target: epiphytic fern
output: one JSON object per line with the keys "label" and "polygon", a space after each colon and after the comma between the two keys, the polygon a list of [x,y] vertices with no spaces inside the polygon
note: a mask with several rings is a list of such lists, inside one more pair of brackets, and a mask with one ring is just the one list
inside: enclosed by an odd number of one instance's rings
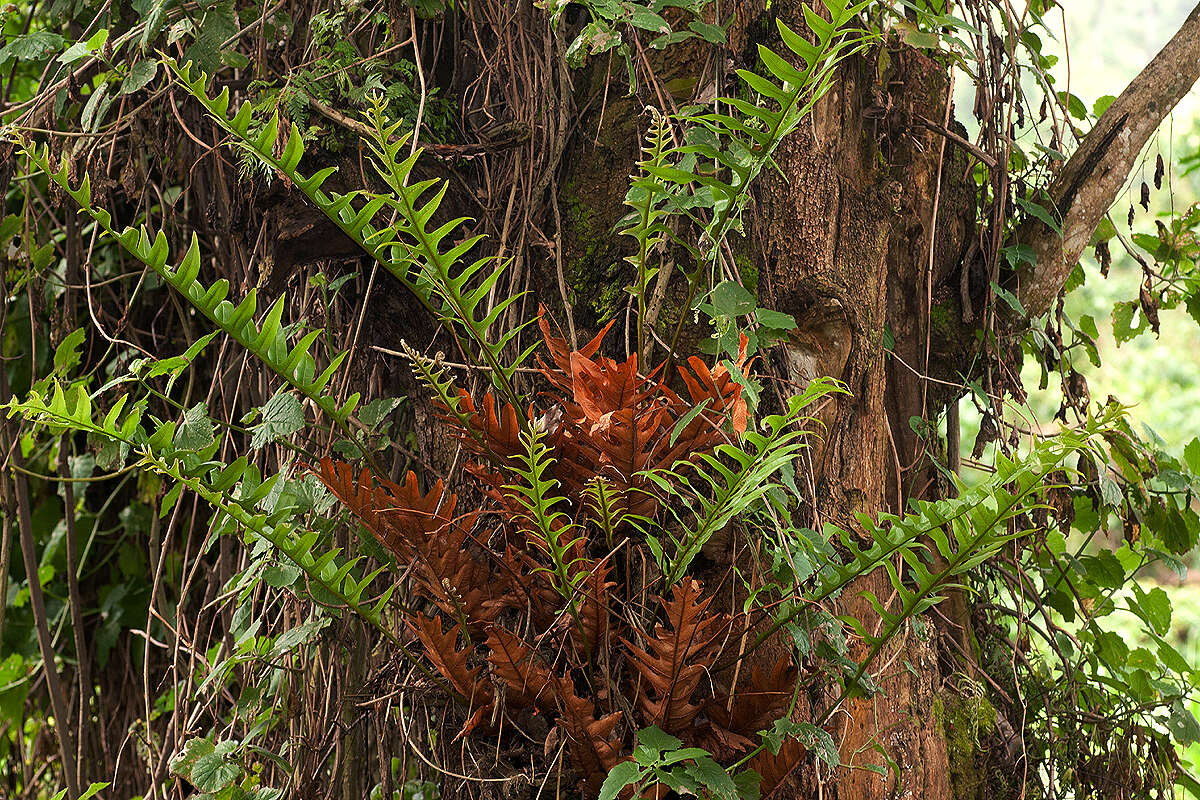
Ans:
{"label": "epiphytic fern", "polygon": [[[252,105],[246,102],[230,117],[228,88],[212,98],[206,90],[207,75],[193,73],[191,66],[168,61],[168,65],[215,121],[253,155],[285,177],[350,238],[409,289],[425,307],[452,327],[468,355],[488,367],[497,389],[509,403],[518,401],[511,382],[516,368],[532,350],[528,349],[509,362],[503,349],[517,337],[522,325],[496,333],[494,324],[519,295],[513,295],[489,306],[486,302],[507,264],[493,256],[473,257],[472,252],[483,236],[472,236],[447,248],[449,238],[464,227],[465,217],[433,225],[447,188],[443,180],[413,180],[413,170],[422,150],[403,156],[409,134],[397,135],[401,122],[389,123],[384,117],[382,101],[373,102],[367,116],[371,133],[366,142],[372,153],[371,164],[392,191],[381,194],[356,189],[342,194],[325,186],[336,169],[329,167],[307,176],[298,171],[304,153],[303,138],[294,123],[280,152],[275,154],[280,121],[276,115],[266,122],[258,136],[252,135]],[[395,222],[386,225],[376,219],[383,212],[394,212]]]}
{"label": "epiphytic fern", "polygon": [[285,298],[281,296],[268,310],[260,322],[256,322],[257,294],[253,288],[236,306],[227,298],[231,287],[223,278],[207,286],[200,279],[201,259],[198,242],[194,234],[185,254],[176,266],[170,266],[170,248],[164,233],[160,231],[152,238],[146,227],[117,230],[108,211],[92,205],[90,181],[86,175],[76,189],[68,181],[68,166],[64,163],[58,171],[51,168],[49,148],[30,147],[24,151],[31,162],[42,170],[131,255],[149,267],[214,324],[258,358],[292,387],[302,393],[335,422],[345,427],[359,400],[357,393],[340,403],[326,393],[332,377],[346,356],[344,352],[336,355],[320,372],[309,350],[324,330],[312,330],[290,346],[282,322]]}

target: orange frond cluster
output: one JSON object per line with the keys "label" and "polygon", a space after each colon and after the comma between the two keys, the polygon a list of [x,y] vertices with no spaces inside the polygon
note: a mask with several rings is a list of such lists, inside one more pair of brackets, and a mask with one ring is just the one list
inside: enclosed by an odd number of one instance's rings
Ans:
{"label": "orange frond cluster", "polygon": [[[478,400],[461,391],[456,411],[441,407],[439,420],[475,459],[465,466],[486,501],[480,509],[457,514],[458,497],[437,480],[422,494],[411,471],[401,485],[325,458],[312,472],[399,562],[412,585],[404,616],[433,669],[444,678],[468,712],[459,737],[490,727],[498,714],[538,713],[553,721],[585,793],[594,793],[607,773],[621,759],[634,730],[651,724],[724,757],[749,750],[752,737],[785,710],[788,698],[769,688],[794,678],[790,663],[781,663],[770,677],[757,672],[732,704],[711,673],[731,637],[729,618],[713,612],[698,580],[686,579],[637,615],[635,595],[645,598],[646,573],[637,587],[629,561],[612,550],[613,524],[631,539],[630,514],[652,521],[661,510],[645,471],[671,469],[678,461],[698,458],[746,429],[748,412],[740,384],[725,366],[709,367],[696,357],[676,369],[685,397],[668,387],[660,369],[642,375],[636,354],[620,362],[599,353],[608,327],[578,351],[553,334],[544,313],[539,320],[550,361],[539,370],[550,388],[539,396],[540,412],[499,403],[489,391]],[[537,426],[552,459],[548,468],[562,514],[547,528],[562,535],[548,544],[546,527],[536,531],[518,490],[517,456],[527,453],[522,430]],[[600,481],[612,506],[603,515],[593,496]],[[555,550],[568,566],[555,571]],[[736,369],[747,367],[744,345]],[[601,536],[601,515],[611,526]],[[574,595],[564,597],[564,580]]]}

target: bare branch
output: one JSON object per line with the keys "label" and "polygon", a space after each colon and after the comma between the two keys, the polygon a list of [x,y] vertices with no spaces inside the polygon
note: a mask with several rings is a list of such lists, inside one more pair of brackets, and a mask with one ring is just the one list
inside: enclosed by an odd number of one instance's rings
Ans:
{"label": "bare branch", "polygon": [[1070,272],[1121,189],[1148,139],[1175,105],[1200,78],[1200,5],[1196,6],[1175,35],[1111,105],[1047,189],[1061,222],[1062,236],[1038,219],[1028,220],[1017,231],[1015,240],[1031,246],[1036,256],[1035,264],[1025,264],[1017,275],[1017,296],[1032,317],[1047,312]]}

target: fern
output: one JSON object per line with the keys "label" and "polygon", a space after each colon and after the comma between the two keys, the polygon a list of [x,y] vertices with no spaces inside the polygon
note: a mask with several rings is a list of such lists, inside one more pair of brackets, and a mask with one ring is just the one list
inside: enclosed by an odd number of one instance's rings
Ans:
{"label": "fern", "polygon": [[78,203],[82,210],[90,216],[131,255],[151,269],[176,290],[207,318],[313,403],[349,434],[348,422],[359,401],[357,392],[340,404],[326,392],[332,378],[348,353],[338,353],[318,375],[315,360],[309,352],[312,345],[323,333],[322,329],[312,330],[291,347],[282,320],[286,299],[282,295],[267,311],[259,324],[253,320],[257,311],[257,292],[252,289],[236,307],[227,299],[230,287],[227,280],[221,279],[207,287],[199,280],[200,258],[198,239],[193,234],[187,251],[176,267],[169,266],[170,250],[165,234],[160,230],[152,239],[146,227],[115,229],[109,212],[91,205],[90,179],[85,176],[77,189],[69,184],[67,163],[55,172],[51,167],[48,148],[24,148],[25,155]]}
{"label": "fern", "polygon": [[433,394],[435,401],[457,424],[458,428],[465,431],[480,444],[483,445],[483,435],[471,422],[471,414],[463,408],[463,398],[453,379],[438,361],[424,356],[402,340],[401,349],[407,359],[412,363],[414,372],[419,381]]}
{"label": "fern", "polygon": [[[851,618],[844,618],[872,647],[866,658],[860,660],[845,692],[861,681],[865,671],[889,639],[908,621],[944,599],[945,592],[963,588],[965,576],[1010,542],[1031,532],[1009,528],[1016,518],[1030,510],[1030,500],[1047,488],[1045,481],[1071,455],[1086,449],[1105,423],[1097,420],[1080,431],[1065,431],[1036,445],[1023,461],[998,456],[995,473],[989,480],[971,488],[960,486],[960,495],[942,500],[917,502],[914,512],[903,517],[881,513],[876,521],[863,513],[857,516],[868,545],[860,546],[855,535],[829,525],[847,555],[842,562],[822,555],[814,586],[758,636],[746,652],[753,651],[805,610],[835,598],[855,581],[883,567],[902,607],[891,612],[871,593],[864,594],[885,623],[880,633],[870,634]],[[906,568],[901,572],[895,565],[901,561]],[[732,666],[731,662],[720,664],[717,669]]]}
{"label": "fern", "polygon": [[681,580],[706,543],[736,517],[743,514],[760,502],[775,485],[774,476],[794,459],[806,445],[804,432],[796,426],[805,408],[819,398],[833,392],[845,392],[833,379],[821,379],[811,383],[804,393],[790,399],[787,414],[766,416],[763,421],[766,434],[747,429],[741,444],[727,443],[717,445],[712,452],[700,452],[696,458],[667,471],[653,471],[646,473],[661,489],[686,503],[693,496],[699,505],[691,522],[677,516],[679,532],[668,531],[667,535],[674,547],[673,555],[663,554],[660,563],[667,585],[673,586]]}
{"label": "fern", "polygon": [[543,440],[545,435],[536,425],[521,433],[521,441],[526,451],[515,457],[521,464],[511,470],[522,480],[518,483],[506,485],[504,489],[513,493],[523,510],[520,520],[536,546],[549,560],[552,566],[538,570],[550,573],[555,591],[568,602],[573,616],[577,617],[579,584],[587,577],[587,570],[578,568],[584,559],[577,555],[585,538],[578,526],[560,509],[566,502],[565,498],[555,492],[559,482],[549,474],[554,460]]}
{"label": "fern", "polygon": [[[758,54],[770,77],[742,69],[736,72],[750,90],[775,106],[765,107],[734,97],[721,97],[718,103],[727,109],[687,115],[683,120],[705,135],[690,135],[687,143],[671,151],[673,157],[686,159],[675,165],[651,164],[642,168],[665,186],[699,184],[707,194],[702,203],[713,207],[713,217],[705,224],[702,263],[714,262],[722,242],[737,224],[747,201],[749,189],[763,169],[772,162],[774,152],[785,137],[793,131],[832,85],[835,70],[842,61],[865,47],[872,34],[847,27],[851,20],[869,5],[869,0],[820,0],[831,18],[827,20],[804,4],[805,20],[816,41],[811,43],[778,19],[776,23],[781,39],[790,54],[804,63],[801,68],[794,67],[787,59],[764,45],[758,45]],[[692,169],[688,155],[707,160],[727,176]]]}
{"label": "fern", "polygon": [[[170,421],[158,423],[151,434],[143,426],[144,413],[139,403],[126,410],[128,395],[123,395],[103,417],[98,419],[84,384],[76,383],[64,390],[60,382],[52,381],[46,394],[32,391],[24,401],[13,400],[3,406],[10,417],[17,414],[34,423],[48,426],[52,432],[77,431],[117,442],[139,457],[138,464],[173,480],[177,486],[167,496],[170,504],[183,487],[195,492],[219,512],[213,528],[220,529],[225,521],[232,520],[259,538],[265,539],[297,565],[320,588],[398,644],[395,635],[382,623],[381,612],[390,600],[395,587],[389,587],[373,605],[363,602],[364,591],[382,570],[377,570],[360,579],[354,573],[362,558],[339,562],[337,548],[315,556],[313,550],[320,533],[300,530],[287,521],[295,509],[280,505],[267,514],[256,509],[276,488],[280,475],[259,481],[257,471],[242,457],[227,465],[209,460],[219,444],[214,441],[193,452],[174,448],[177,424]],[[244,488],[243,496],[235,498],[235,486]]]}
{"label": "fern", "polygon": [[638,301],[638,316],[637,353],[644,355],[646,342],[643,326],[647,316],[646,297],[649,283],[659,271],[650,265],[650,256],[661,248],[671,234],[670,228],[662,221],[669,215],[665,202],[671,195],[667,187],[653,176],[653,171],[666,166],[672,134],[670,118],[656,109],[650,108],[653,117],[643,150],[643,159],[638,163],[643,173],[632,180],[624,202],[632,209],[627,225],[619,232],[636,239],[638,250],[625,260],[635,268],[635,283],[630,289]]}
{"label": "fern", "polygon": [[[344,194],[321,188],[337,168],[328,167],[306,177],[297,170],[304,151],[302,136],[294,124],[278,157],[275,153],[279,127],[277,115],[267,122],[258,136],[252,135],[252,105],[245,102],[231,118],[229,114],[230,96],[227,88],[213,98],[206,92],[207,75],[193,75],[191,67],[167,60],[166,64],[218,124],[261,161],[280,172],[352,240],[390,272],[431,312],[451,327],[463,349],[472,359],[480,358],[506,401],[518,404],[512,381],[516,369],[534,348],[527,348],[510,365],[503,360],[503,349],[514,340],[524,325],[514,326],[492,340],[490,330],[504,311],[521,296],[517,293],[483,311],[484,303],[508,265],[492,255],[463,264],[483,236],[473,236],[448,248],[442,243],[462,227],[467,218],[456,218],[435,228],[430,226],[446,193],[447,183],[436,180],[412,181],[412,170],[422,150],[401,158],[409,134],[396,135],[402,122],[386,123],[382,99],[373,100],[368,115],[371,133],[366,143],[372,152],[371,163],[392,192],[385,195],[357,189]],[[375,227],[374,219],[384,210],[394,212],[399,221],[392,225]],[[482,277],[473,289],[466,286],[476,276]]]}

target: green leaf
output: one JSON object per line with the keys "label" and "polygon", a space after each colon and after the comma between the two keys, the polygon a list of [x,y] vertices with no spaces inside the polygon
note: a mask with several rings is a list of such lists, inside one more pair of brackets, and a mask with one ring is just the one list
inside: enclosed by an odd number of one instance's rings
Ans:
{"label": "green leaf", "polygon": [[1096,100],[1093,105],[1093,114],[1098,118],[1104,114],[1116,99],[1116,97],[1112,95],[1103,95]]}
{"label": "green leaf", "polygon": [[1135,596],[1137,605],[1142,611],[1141,615],[1159,636],[1165,636],[1169,630],[1172,616],[1172,606],[1169,596],[1161,587],[1153,587],[1149,592],[1145,592],[1138,583],[1132,583],[1132,589]]}
{"label": "green leaf", "polygon": [[1061,225],[1052,215],[1048,209],[1036,203],[1021,197],[1016,197],[1016,204],[1027,213],[1032,215],[1040,220],[1061,236]]}
{"label": "green leaf", "polygon": [[286,631],[277,638],[271,650],[270,659],[277,659],[291,651],[297,647],[310,641],[318,635],[331,621],[328,616],[307,621]]}
{"label": "green leaf", "polygon": [[[97,795],[101,791],[111,786],[106,782],[97,782],[92,784],[79,796],[78,800],[89,800]],[[52,796],[51,800],[64,800],[67,790],[63,789]]]}
{"label": "green leaf", "polygon": [[806,748],[817,753],[818,757],[831,767],[838,767],[840,759],[836,743],[828,732],[809,723],[801,722],[798,727],[798,739]]}
{"label": "green leaf", "polygon": [[736,281],[726,280],[714,287],[709,296],[709,301],[718,315],[729,317],[741,316],[753,312],[757,306],[757,298]]}
{"label": "green leaf", "polygon": [[64,42],[63,36],[46,31],[38,31],[13,38],[4,48],[0,49],[0,66],[11,60],[24,61],[37,61],[45,58],[61,49]]}
{"label": "green leaf", "polygon": [[100,29],[87,40],[73,45],[58,57],[58,61],[66,65],[73,63],[102,48],[108,39],[109,33],[108,29]]}
{"label": "green leaf", "polygon": [[257,450],[269,443],[285,438],[302,429],[306,423],[302,405],[293,392],[285,388],[276,393],[263,407],[261,421],[253,427],[253,434],[250,447]]}
{"label": "green leaf", "polygon": [[80,362],[81,356],[79,350],[86,337],[86,332],[85,328],[79,328],[67,335],[56,349],[54,357],[54,371],[61,376],[65,376]]}
{"label": "green leaf", "polygon": [[372,429],[379,425],[404,399],[400,397],[385,397],[374,400],[362,407],[358,414],[358,418],[367,428]]}
{"label": "green leaf", "polygon": [[181,749],[171,761],[169,767],[172,773],[180,777],[190,780],[192,769],[200,758],[213,752],[215,748],[212,742],[205,738],[193,738],[186,741]]}
{"label": "green leaf", "polygon": [[1172,705],[1168,726],[1174,739],[1178,742],[1185,745],[1200,742],[1200,725],[1191,711],[1184,707],[1182,703],[1178,701]]}
{"label": "green leaf", "polygon": [[704,398],[700,403],[696,405],[675,424],[670,435],[669,442],[669,446],[673,447],[679,436],[690,424],[709,404],[711,398]]}
{"label": "green leaf", "polygon": [[643,769],[634,761],[625,761],[615,765],[607,775],[600,789],[598,800],[615,800],[624,788],[639,781],[643,774]]}
{"label": "green leaf", "polygon": [[293,585],[301,573],[301,569],[293,564],[270,564],[263,569],[263,580],[269,585],[275,588],[287,588]]}
{"label": "green leaf", "polygon": [[1184,458],[1189,470],[1196,476],[1200,476],[1200,438],[1194,438],[1184,447]]}
{"label": "green leaf", "polygon": [[1060,102],[1066,106],[1069,113],[1078,119],[1083,120],[1087,118],[1087,108],[1079,97],[1067,92],[1063,91],[1058,93],[1058,98]]}
{"label": "green leaf", "polygon": [[694,20],[688,24],[688,28],[698,34],[708,42],[712,44],[723,44],[726,40],[726,32],[722,27],[703,22],[699,20]]}
{"label": "green leaf", "polygon": [[[1017,297],[1011,292],[1003,288],[997,283],[994,280],[991,284],[993,292],[1009,306],[1013,311],[1022,316],[1027,316],[1027,313],[1023,305]],[[1006,248],[1007,251],[1012,248]]]}
{"label": "green leaf", "polygon": [[1089,246],[1094,246],[1102,242],[1108,241],[1117,235],[1116,227],[1106,215],[1097,226],[1089,242]]}
{"label": "green leaf", "polygon": [[217,792],[233,784],[242,775],[242,768],[237,764],[229,761],[225,758],[236,750],[237,744],[230,741],[225,741],[216,745],[212,751],[197,758],[190,771],[190,780],[201,792]]}
{"label": "green leaf", "polygon": [[621,44],[622,40],[621,34],[605,22],[591,22],[581,31],[567,48],[564,57],[569,67],[578,68],[584,65],[589,57],[605,52]]}
{"label": "green leaf", "polygon": [[651,726],[637,732],[636,738],[639,743],[660,752],[677,749],[682,746],[682,740],[666,733],[656,726]]}
{"label": "green leaf", "polygon": [[737,800],[739,795],[737,786],[726,770],[719,765],[710,757],[695,758],[693,765],[685,767],[685,773],[691,776],[710,791],[713,798],[719,798],[723,800]]}
{"label": "green leaf", "polygon": [[119,94],[124,95],[135,92],[143,88],[151,82],[157,74],[158,62],[153,59],[144,59],[134,64],[120,86]]}
{"label": "green leaf", "polygon": [[1087,577],[1098,586],[1109,588],[1119,588],[1125,582],[1125,571],[1120,562],[1112,552],[1107,550],[1101,550],[1097,556],[1081,556],[1079,562],[1083,568]]}
{"label": "green leaf", "polygon": [[80,124],[83,129],[88,132],[94,132],[103,121],[105,115],[112,101],[109,95],[109,86],[106,82],[97,87],[89,97],[81,113]]}
{"label": "green leaf", "polygon": [[1138,311],[1139,306],[1137,301],[1125,301],[1114,304],[1112,312],[1112,324],[1114,338],[1119,345],[1130,341],[1147,328],[1148,324],[1143,314],[1139,318],[1136,328],[1133,324],[1133,320]]}
{"label": "green leaf", "polygon": [[755,311],[755,316],[758,323],[763,326],[775,330],[788,331],[796,328],[797,324],[793,316],[780,312],[769,309],[760,308]]}
{"label": "green leaf", "polygon": [[667,22],[658,14],[648,8],[638,5],[630,5],[631,16],[629,22],[635,27],[657,33],[670,33],[671,29]]}
{"label": "green leaf", "polygon": [[207,413],[207,405],[201,402],[186,411],[183,419],[179,424],[175,432],[174,445],[177,449],[196,451],[208,446],[214,441],[214,426]]}

